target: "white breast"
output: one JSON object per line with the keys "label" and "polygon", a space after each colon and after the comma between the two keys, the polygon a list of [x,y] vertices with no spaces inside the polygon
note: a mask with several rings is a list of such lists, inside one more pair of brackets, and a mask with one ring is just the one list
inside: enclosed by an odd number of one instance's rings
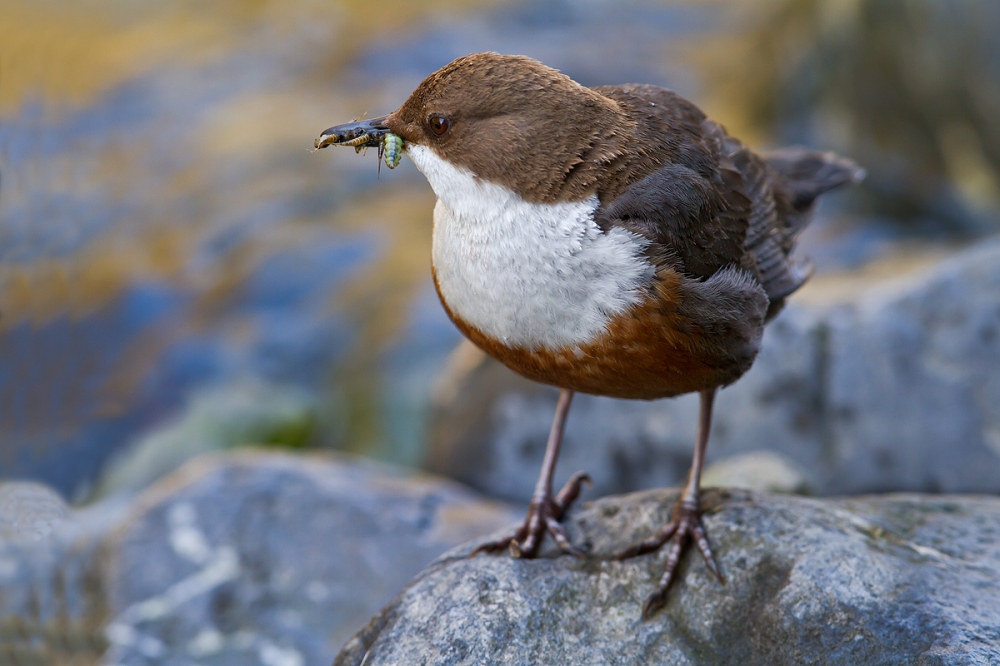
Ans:
{"label": "white breast", "polygon": [[481,180],[472,173],[442,160],[429,148],[410,144],[406,151],[427,178],[439,199],[434,210],[433,260],[441,295],[452,312],[484,333],[513,347],[561,349],[591,342],[605,330],[610,320],[639,301],[641,289],[653,277],[653,268],[643,256],[645,241],[620,227],[603,234],[593,220],[598,204],[596,196],[582,202],[551,204],[529,204],[507,188]]}

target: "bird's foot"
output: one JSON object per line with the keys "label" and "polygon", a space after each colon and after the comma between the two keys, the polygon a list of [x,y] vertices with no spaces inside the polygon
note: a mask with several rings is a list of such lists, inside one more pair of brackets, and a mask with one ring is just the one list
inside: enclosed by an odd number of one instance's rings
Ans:
{"label": "bird's foot", "polygon": [[572,545],[560,521],[568,508],[578,496],[583,483],[591,483],[590,477],[582,472],[576,472],[553,499],[549,493],[533,500],[523,524],[502,538],[482,544],[471,553],[470,557],[483,552],[493,552],[507,548],[513,557],[522,558],[535,558],[547,531],[552,536],[561,550],[568,554],[581,558],[585,555]]}
{"label": "bird's foot", "polygon": [[665,603],[666,593],[673,579],[684,550],[690,540],[694,541],[702,555],[709,569],[722,584],[724,581],[716,563],[705,531],[701,521],[701,512],[697,498],[693,500],[679,500],[674,507],[671,521],[655,535],[617,554],[616,558],[620,560],[644,554],[657,550],[673,538],[663,572],[655,592],[648,597],[643,607],[643,617],[647,618]]}

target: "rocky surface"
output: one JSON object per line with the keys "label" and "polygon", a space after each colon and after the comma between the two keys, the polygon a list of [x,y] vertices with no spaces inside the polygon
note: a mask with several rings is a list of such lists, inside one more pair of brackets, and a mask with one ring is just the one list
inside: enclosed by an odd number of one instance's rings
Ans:
{"label": "rocky surface", "polygon": [[103,631],[109,615],[105,584],[106,572],[101,563],[102,546],[106,538],[125,516],[127,505],[123,498],[110,499],[99,506],[83,510],[70,510],[52,489],[35,483],[9,482],[0,485],[0,664],[15,666],[55,665],[80,666],[97,663],[107,646]]}
{"label": "rocky surface", "polygon": [[[1000,342],[1000,241],[995,239],[894,279],[864,274],[814,281],[767,329],[759,357],[749,373],[717,396],[708,462],[768,450],[805,475],[804,486],[822,495],[881,491],[1000,492]],[[531,498],[558,392],[521,379],[498,364],[467,349],[455,355],[451,374],[441,383],[427,461],[430,470],[456,478],[493,496],[522,501]],[[600,495],[680,483],[689,467],[697,419],[697,398],[693,395],[649,403],[578,395],[570,412],[557,481],[580,469],[590,472]],[[890,263],[881,272],[902,274],[903,270]]]}
{"label": "rocky surface", "polygon": [[513,522],[518,516],[509,507],[480,499],[451,482],[402,472],[373,463],[330,456],[297,456],[257,452],[241,452],[196,459],[135,498],[118,494],[83,511],[67,509],[52,491],[36,484],[0,485],[0,664],[119,664],[123,665],[258,664],[265,666],[326,666],[346,639],[430,561],[449,548]]}
{"label": "rocky surface", "polygon": [[566,525],[573,542],[590,550],[585,561],[549,551],[538,560],[519,560],[504,556],[467,557],[474,543],[455,549],[433,563],[344,647],[334,666],[502,664],[924,664],[988,664],[1000,659],[1000,498],[903,495],[824,500],[736,491],[709,491],[703,498],[706,525],[727,583],[719,585],[698,558],[687,555],[664,608],[647,621],[640,619],[640,606],[662,571],[664,552],[620,562],[611,559],[616,549],[648,535],[667,519],[676,493],[658,490],[594,501],[571,513]]}

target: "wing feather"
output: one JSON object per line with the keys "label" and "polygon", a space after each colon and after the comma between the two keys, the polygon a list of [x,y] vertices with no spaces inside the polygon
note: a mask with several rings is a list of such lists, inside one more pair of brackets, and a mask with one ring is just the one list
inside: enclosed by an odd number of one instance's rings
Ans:
{"label": "wing feather", "polygon": [[785,298],[801,286],[813,272],[812,261],[792,257],[796,237],[810,221],[813,200],[823,192],[860,181],[864,172],[848,159],[799,148],[787,149],[761,157],[704,115],[696,106],[669,90],[647,85],[629,85],[594,89],[619,103],[634,124],[635,135],[627,145],[639,148],[604,157],[607,177],[597,192],[602,203],[597,213],[597,223],[603,228],[622,226],[650,239],[652,256],[679,265],[687,275],[705,280],[729,265],[748,269],[760,283],[771,302],[768,318],[781,309]]}

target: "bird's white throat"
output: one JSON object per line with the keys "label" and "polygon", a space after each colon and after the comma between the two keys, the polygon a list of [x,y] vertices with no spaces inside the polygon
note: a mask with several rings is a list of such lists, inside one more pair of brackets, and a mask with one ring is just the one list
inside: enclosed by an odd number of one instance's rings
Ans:
{"label": "bird's white throat", "polygon": [[406,152],[425,175],[439,199],[434,210],[433,261],[441,295],[452,312],[487,335],[513,347],[564,349],[589,343],[605,331],[610,320],[639,302],[643,288],[653,278],[653,269],[644,256],[645,240],[619,227],[602,234],[593,218],[599,204],[596,196],[581,202],[546,204],[528,203],[505,187],[482,180],[469,171],[446,162],[427,147],[409,144]]}

